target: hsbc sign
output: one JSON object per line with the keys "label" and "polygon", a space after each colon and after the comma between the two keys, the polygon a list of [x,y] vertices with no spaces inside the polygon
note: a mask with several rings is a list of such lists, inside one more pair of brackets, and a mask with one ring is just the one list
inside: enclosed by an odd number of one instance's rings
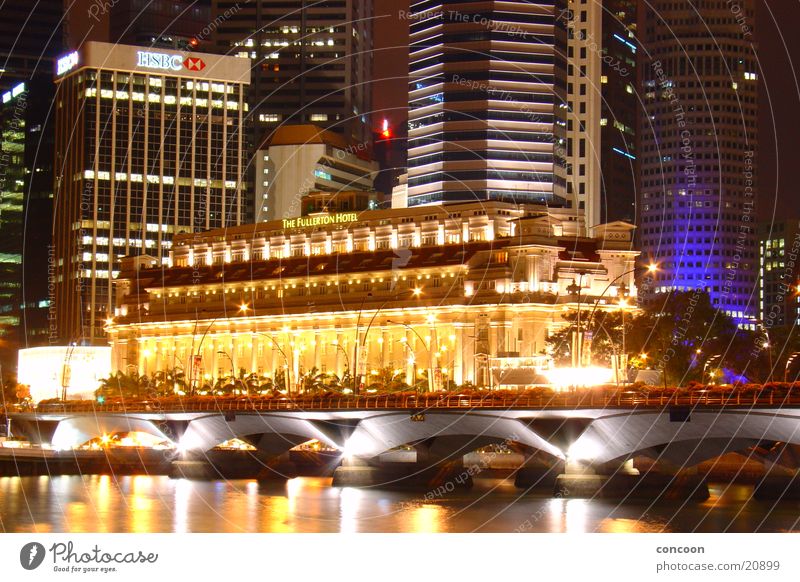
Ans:
{"label": "hsbc sign", "polygon": [[163,70],[180,71],[184,69],[191,71],[202,71],[206,66],[204,61],[198,57],[184,57],[178,55],[145,51],[137,51],[137,66],[147,68]]}

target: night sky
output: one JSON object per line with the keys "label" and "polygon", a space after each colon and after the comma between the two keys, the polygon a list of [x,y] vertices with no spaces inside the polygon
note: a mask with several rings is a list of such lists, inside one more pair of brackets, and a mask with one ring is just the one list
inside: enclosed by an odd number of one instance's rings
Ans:
{"label": "night sky", "polygon": [[[800,217],[800,186],[797,176],[791,169],[800,169],[800,64],[800,36],[797,32],[797,26],[800,22],[800,0],[762,0],[757,14],[758,56],[762,68],[760,101],[759,142],[760,219],[765,221],[778,220]],[[380,0],[375,2],[375,79],[373,99],[376,120],[387,116],[396,127],[402,125],[406,119],[407,100],[406,93],[408,22],[398,20],[398,11],[408,9],[409,0]]]}

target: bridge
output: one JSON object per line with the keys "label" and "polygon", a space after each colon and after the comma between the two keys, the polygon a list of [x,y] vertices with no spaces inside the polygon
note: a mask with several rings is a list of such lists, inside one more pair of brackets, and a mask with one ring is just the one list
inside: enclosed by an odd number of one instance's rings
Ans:
{"label": "bridge", "polygon": [[789,392],[753,391],[642,394],[590,390],[578,392],[535,395],[491,392],[479,395],[440,394],[282,398],[177,398],[100,404],[93,402],[42,405],[31,411],[6,411],[16,435],[52,449],[70,450],[108,434],[143,432],[174,445],[175,463],[205,463],[217,445],[238,438],[255,447],[257,462],[277,466],[290,449],[314,439],[339,452],[341,462],[334,476],[335,484],[375,486],[413,476],[453,475],[463,471],[463,456],[491,445],[503,445],[524,454],[526,462],[517,474],[517,484],[524,487],[547,483],[574,496],[597,493],[605,487],[628,488],[644,480],[633,467],[633,458],[648,458],[657,469],[648,474],[651,481],[659,475],[687,480],[695,489],[699,484],[690,477],[697,464],[730,452],[741,452],[762,462],[770,473],[793,480],[798,468],[787,448],[800,443],[800,396]]}

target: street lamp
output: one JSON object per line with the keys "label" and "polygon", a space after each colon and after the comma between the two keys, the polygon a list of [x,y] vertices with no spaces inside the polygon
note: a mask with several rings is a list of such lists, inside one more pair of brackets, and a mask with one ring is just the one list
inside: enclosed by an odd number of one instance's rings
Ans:
{"label": "street lamp", "polygon": [[[624,277],[633,273],[639,270],[645,270],[651,273],[654,273],[658,271],[658,265],[652,263],[647,266],[643,266],[635,267],[620,274],[609,282],[597,298],[587,320],[587,326],[590,330],[594,321],[594,317],[601,300],[612,286],[618,281]],[[579,361],[581,360],[582,350],[579,354]],[[582,348],[582,342],[580,342],[580,348]],[[568,286],[567,291],[571,290]],[[580,301],[579,303],[579,308],[580,310]]]}
{"label": "street lamp", "polygon": [[234,387],[238,379],[242,383],[243,392],[247,393],[248,391],[243,379],[239,379],[237,378],[234,361],[233,361],[231,356],[225,350],[220,350],[216,353],[223,355],[227,357],[231,363],[231,373],[233,380]]}
{"label": "street lamp", "polygon": [[581,367],[582,344],[583,338],[580,319],[581,309],[581,299],[582,281],[585,273],[580,273],[578,281],[573,280],[572,284],[567,287],[567,292],[572,296],[576,296],[577,300],[577,306],[576,329],[573,336],[572,347],[572,367],[577,368]]}
{"label": "street lamp", "polygon": [[352,371],[353,377],[353,394],[358,394],[358,382],[360,378],[360,375],[357,369],[359,362],[359,352],[361,348],[361,344],[359,334],[360,321],[362,314],[364,305],[367,299],[373,295],[372,292],[367,292],[363,298],[360,305],[356,325],[355,334],[354,365],[354,370]]}
{"label": "street lamp", "polygon": [[284,351],[277,342],[271,335],[259,332],[256,332],[256,335],[262,336],[268,338],[272,342],[274,346],[283,357],[285,361],[285,379],[286,385],[287,395],[291,395],[291,385],[290,366],[290,362],[288,357]]}
{"label": "street lamp", "polygon": [[787,360],[784,370],[784,382],[787,382],[789,368],[795,363],[797,358],[800,357],[800,352],[793,352]]}
{"label": "street lamp", "polygon": [[381,305],[376,310],[369,322],[364,335],[363,339],[360,338],[359,331],[360,320],[363,309],[364,303],[367,298],[372,296],[371,292],[366,295],[362,301],[356,326],[356,346],[354,362],[355,369],[353,371],[353,393],[358,395],[358,385],[361,375],[357,368],[359,361],[359,352],[365,350],[368,334],[377,316],[390,300],[396,300],[402,295],[406,293],[410,293],[415,297],[419,297],[422,293],[422,288],[416,288],[410,289],[395,294],[385,299]]}
{"label": "street lamp", "polygon": [[[420,334],[411,326],[405,323],[389,320],[387,320],[387,323],[401,325],[413,333],[420,341],[425,348],[428,354],[428,385],[429,391],[432,390],[433,375],[431,351],[430,348]],[[416,382],[416,377],[414,379]]]}

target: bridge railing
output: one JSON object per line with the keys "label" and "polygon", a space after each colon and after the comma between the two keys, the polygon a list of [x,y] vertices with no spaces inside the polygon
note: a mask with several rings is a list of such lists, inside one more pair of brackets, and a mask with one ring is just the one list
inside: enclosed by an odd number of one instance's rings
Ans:
{"label": "bridge railing", "polygon": [[800,395],[788,395],[738,392],[705,394],[666,394],[644,395],[629,393],[608,394],[588,391],[583,393],[558,393],[551,395],[510,395],[506,394],[466,395],[442,394],[310,397],[302,398],[229,398],[201,397],[174,399],[112,402],[101,404],[94,401],[80,401],[41,405],[35,410],[42,413],[77,413],[94,412],[98,413],[165,412],[254,412],[269,411],[407,409],[414,410],[437,409],[559,409],[604,408],[645,408],[721,406],[800,406]]}

